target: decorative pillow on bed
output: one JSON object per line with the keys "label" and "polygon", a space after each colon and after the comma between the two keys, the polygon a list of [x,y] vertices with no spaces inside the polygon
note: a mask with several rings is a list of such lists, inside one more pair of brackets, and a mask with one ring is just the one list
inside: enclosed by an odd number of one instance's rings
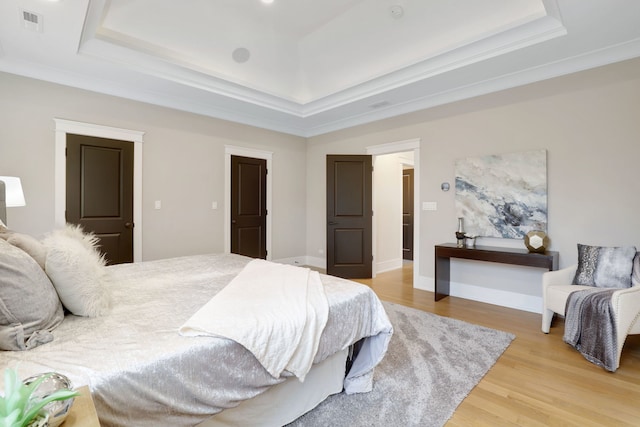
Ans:
{"label": "decorative pillow on bed", "polygon": [[3,232],[0,232],[0,237],[4,239],[9,243],[21,249],[31,256],[43,270],[45,268],[46,252],[45,246],[35,238],[29,235],[11,231]]}
{"label": "decorative pillow on bed", "polygon": [[97,248],[97,237],[92,234],[85,234],[79,226],[67,225],[65,228],[53,231],[44,238],[43,242],[47,250],[45,271],[52,281],[65,308],[74,314],[79,316],[96,317],[106,313],[110,305],[108,278],[104,258]]}
{"label": "decorative pillow on bed", "polygon": [[28,350],[42,344],[49,342],[53,339],[52,330],[62,322],[64,316],[61,304],[55,289],[45,273],[29,255],[22,250],[0,239],[0,350]]}
{"label": "decorative pillow on bed", "polygon": [[626,288],[631,286],[631,280],[633,264],[636,253],[636,248],[632,246],[624,247],[609,247],[591,246],[578,244],[578,265],[573,284],[606,288]]}

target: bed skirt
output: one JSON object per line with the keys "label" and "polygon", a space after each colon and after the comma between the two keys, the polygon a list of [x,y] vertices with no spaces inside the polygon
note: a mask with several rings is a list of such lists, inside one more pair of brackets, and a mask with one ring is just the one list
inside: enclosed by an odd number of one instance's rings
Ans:
{"label": "bed skirt", "polygon": [[331,356],[322,362],[313,366],[302,384],[297,378],[293,377],[282,383],[272,387],[267,391],[230,409],[224,411],[199,424],[198,427],[249,427],[282,426],[291,422],[314,408],[330,395],[342,392],[348,348]]}

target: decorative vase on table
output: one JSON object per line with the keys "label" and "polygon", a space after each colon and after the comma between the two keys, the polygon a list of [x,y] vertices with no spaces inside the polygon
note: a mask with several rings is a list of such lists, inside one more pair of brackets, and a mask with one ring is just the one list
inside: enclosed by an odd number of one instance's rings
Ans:
{"label": "decorative vase on table", "polygon": [[524,241],[525,245],[530,252],[539,253],[545,253],[549,244],[549,239],[547,235],[544,231],[536,230],[528,232],[525,236]]}
{"label": "decorative vase on table", "polygon": [[472,235],[465,235],[466,241],[465,239],[465,244],[466,248],[471,249],[475,248],[476,236]]}
{"label": "decorative vase on table", "polygon": [[460,217],[458,219],[458,228],[456,232],[457,246],[459,248],[463,248],[465,245],[465,239],[464,222],[464,218]]}

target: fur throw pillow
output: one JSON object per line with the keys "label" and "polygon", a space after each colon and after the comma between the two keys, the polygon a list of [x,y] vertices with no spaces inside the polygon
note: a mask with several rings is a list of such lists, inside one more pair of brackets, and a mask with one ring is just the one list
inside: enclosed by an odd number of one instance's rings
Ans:
{"label": "fur throw pillow", "polygon": [[95,317],[105,314],[110,306],[110,300],[108,280],[104,257],[100,253],[97,247],[98,239],[94,234],[85,234],[80,226],[68,224],[65,228],[53,231],[44,238],[43,243],[47,250],[45,271],[50,278],[62,302],[63,306],[73,314],[80,316]]}

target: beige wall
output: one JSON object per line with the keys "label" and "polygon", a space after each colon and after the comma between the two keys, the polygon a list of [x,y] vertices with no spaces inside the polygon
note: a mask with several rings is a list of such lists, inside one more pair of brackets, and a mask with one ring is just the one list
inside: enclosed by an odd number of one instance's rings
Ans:
{"label": "beige wall", "polygon": [[[306,208],[304,202],[306,189],[304,180],[306,147],[304,139],[292,136],[141,103],[2,73],[0,77],[0,174],[21,176],[27,201],[26,207],[8,209],[8,221],[11,228],[38,236],[54,228],[54,117],[145,132],[143,147],[143,193],[142,197],[143,259],[148,260],[180,255],[223,251],[224,189],[224,144],[273,152],[272,236],[272,255],[274,259],[300,256],[305,250]],[[154,210],[154,200],[162,200],[162,209]],[[212,201],[217,201],[219,209],[211,210]]]}
{"label": "beige wall", "polygon": [[[551,249],[559,251],[561,267],[576,262],[576,243],[604,245],[640,245],[640,60],[633,60],[440,107],[312,138],[308,141],[307,252],[315,255],[325,244],[322,224],[324,208],[324,156],[328,153],[365,153],[367,146],[417,138],[421,139],[420,160],[420,201],[438,202],[437,212],[419,212],[421,221],[419,286],[427,288],[433,285],[435,244],[454,241],[456,222],[454,201],[455,191],[442,192],[439,184],[444,181],[455,183],[454,162],[456,158],[539,149],[546,149],[548,154],[548,233],[551,239]],[[486,294],[527,310],[539,302],[541,270],[458,260],[451,265],[455,293],[480,299]],[[492,242],[496,243],[524,247],[522,241]]]}
{"label": "beige wall", "polygon": [[[0,74],[0,174],[21,176],[27,197],[27,207],[8,209],[9,226],[38,236],[54,227],[54,117],[64,119],[144,131],[143,188],[143,259],[150,259],[223,250],[224,144],[273,151],[273,234],[272,259],[303,257],[322,260],[325,255],[325,154],[364,154],[367,146],[420,138],[420,201],[437,201],[438,211],[418,213],[421,222],[419,287],[429,288],[433,283],[433,245],[453,240],[456,223],[453,192],[440,192],[440,182],[454,182],[454,162],[457,158],[546,148],[548,155],[549,232],[552,249],[560,252],[561,267],[576,260],[576,243],[609,245],[640,244],[640,181],[637,176],[640,147],[640,59],[617,64],[369,124],[305,140],[301,138],[7,74]],[[528,309],[539,299],[541,270],[460,261],[453,264],[454,292],[477,299],[488,298]],[[153,210],[153,201],[162,200],[162,210]],[[218,201],[220,209],[211,211],[211,201]],[[509,241],[505,244],[522,247],[522,241]]]}

